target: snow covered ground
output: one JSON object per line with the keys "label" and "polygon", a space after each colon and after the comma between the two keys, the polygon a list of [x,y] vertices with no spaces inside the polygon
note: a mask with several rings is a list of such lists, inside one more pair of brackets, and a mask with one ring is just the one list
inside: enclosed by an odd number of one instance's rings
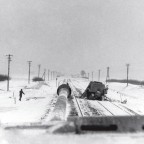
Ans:
{"label": "snow covered ground", "polygon": [[[52,81],[44,83],[39,83],[31,82],[31,84],[27,84],[27,80],[15,79],[10,81],[10,90],[8,93],[6,90],[6,82],[0,82],[0,123],[6,125],[15,125],[24,123],[48,121],[49,119],[47,116],[45,120],[45,117],[47,111],[51,106],[54,107],[53,103],[56,98],[56,82]],[[132,143],[130,144],[142,143],[144,134],[143,133],[135,134],[118,134],[110,133],[104,134],[98,133],[94,134],[78,135],[73,134],[69,135],[54,135],[48,134],[46,130],[34,131],[35,130],[11,131],[4,131],[0,128],[0,143],[5,144],[9,144],[30,143],[28,144],[37,143],[65,143],[63,142],[72,143],[96,143],[96,142],[101,144],[106,143],[112,143],[114,140],[118,143]],[[133,85],[129,85],[127,88],[125,84],[119,83],[109,83],[109,90],[107,95],[113,102],[115,104],[126,110],[124,107],[127,107],[131,109],[135,112],[140,115],[144,115],[144,105],[143,107],[144,99],[144,88],[139,86]],[[83,100],[86,106],[89,105],[89,116],[96,115],[107,115],[111,116],[112,114],[105,109],[101,107],[101,104],[106,104],[104,105],[110,107],[114,114],[123,115],[122,111],[119,110],[110,103],[106,101],[106,102],[87,101],[81,99],[80,101],[83,106]],[[82,91],[84,91],[90,81],[83,79],[73,79],[73,82],[77,88],[78,88]],[[25,94],[22,98],[22,101],[19,101],[19,90],[22,88]],[[127,103],[123,104],[122,101],[126,100],[127,98]],[[85,109],[83,109],[83,113],[87,114]]]}
{"label": "snow covered ground", "polygon": [[[55,98],[56,88],[56,83],[55,81],[51,81],[47,83],[41,83],[31,82],[31,84],[27,84],[27,80],[15,79],[10,81],[10,90],[8,93],[6,90],[6,82],[0,82],[0,122],[3,124],[17,123],[30,122],[39,122],[43,120],[41,119],[44,119],[47,109],[51,107],[53,102],[51,101]],[[118,83],[109,83],[108,85],[109,89],[108,92],[107,97],[111,99],[113,103],[122,109],[124,109],[128,114],[131,109],[133,112],[133,114],[144,115],[144,105],[143,107],[144,99],[144,87],[129,84],[128,88],[127,86],[126,88],[126,84]],[[126,114],[121,112],[123,111],[118,110],[115,106],[108,102],[104,102],[88,101],[88,103],[91,109],[95,109],[99,110],[99,113],[103,113],[103,115],[111,115],[110,113],[106,112],[104,112],[104,107],[103,109],[100,105],[104,105],[112,110],[115,115],[124,115]],[[83,92],[89,83],[89,81],[85,79],[72,79],[73,84],[79,89]],[[19,90],[22,88],[25,94],[22,98],[22,101],[19,101]],[[125,103],[120,103],[124,101],[124,100],[128,101]],[[63,79],[59,80],[61,82],[62,80]],[[92,112],[89,114],[92,115]],[[89,112],[89,107],[88,110]]]}
{"label": "snow covered ground", "polygon": [[[31,84],[27,84],[27,81],[21,80],[11,80],[10,83],[10,90],[8,93],[6,90],[6,82],[1,82],[0,85],[0,120],[1,124],[19,123],[28,122],[39,122],[45,113],[49,106],[52,99],[53,99],[54,95],[55,92],[56,94],[56,86],[54,81],[50,81],[49,83],[41,83],[31,82]],[[22,101],[19,101],[19,92],[21,88],[22,88],[25,94],[22,98]]]}
{"label": "snow covered ground", "polygon": [[131,109],[136,112],[140,115],[144,115],[144,105],[143,107],[144,101],[144,87],[136,85],[129,84],[127,88],[126,84],[122,83],[110,83],[109,86],[109,90],[107,96],[108,97],[112,99],[119,100],[121,102],[125,100],[128,102],[125,104],[121,104],[121,105],[129,107]]}
{"label": "snow covered ground", "polygon": [[[109,83],[107,84],[109,88],[108,92],[106,96],[110,99],[110,102],[106,101],[99,102],[90,100],[88,100],[89,106],[92,109],[96,109],[100,112],[96,112],[97,114],[100,113],[103,115],[115,115],[119,116],[124,115],[144,115],[144,105],[143,107],[144,99],[144,87],[143,87],[136,85],[129,84],[128,88],[125,83]],[[75,86],[77,88],[83,93],[87,86],[88,86],[89,82],[87,79],[72,79],[72,82]],[[107,108],[107,112],[106,110]],[[89,112],[89,109],[88,110]],[[111,112],[108,112],[109,111]]]}
{"label": "snow covered ground", "polygon": [[144,134],[142,133],[137,134],[137,133],[130,134],[128,133],[123,133],[119,134],[113,133],[97,133],[81,135],[70,134],[62,135],[52,135],[47,133],[43,131],[37,133],[37,132],[33,130],[29,131],[28,130],[24,131],[18,131],[4,132],[0,131],[0,133],[3,133],[3,135],[0,135],[0,143],[3,144],[46,144],[50,143],[55,144],[65,144],[63,143],[70,144],[89,144],[87,143],[96,144],[113,144],[114,142],[118,144],[142,144],[144,140]]}

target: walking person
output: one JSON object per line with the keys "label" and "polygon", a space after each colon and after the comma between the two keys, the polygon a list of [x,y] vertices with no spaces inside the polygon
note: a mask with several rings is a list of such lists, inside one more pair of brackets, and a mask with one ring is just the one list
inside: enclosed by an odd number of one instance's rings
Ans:
{"label": "walking person", "polygon": [[22,89],[19,91],[19,101],[21,101],[22,95],[23,94],[25,94]]}

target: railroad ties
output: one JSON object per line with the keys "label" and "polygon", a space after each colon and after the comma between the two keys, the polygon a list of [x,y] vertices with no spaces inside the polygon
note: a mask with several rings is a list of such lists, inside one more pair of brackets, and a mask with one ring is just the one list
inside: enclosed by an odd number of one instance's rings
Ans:
{"label": "railroad ties", "polygon": [[[54,107],[51,112],[46,116],[51,116],[45,121],[68,121],[66,120],[70,118],[81,117],[89,117],[108,116],[137,116],[140,115],[136,112],[132,110],[125,104],[119,103],[121,102],[104,101],[90,100],[78,98],[81,96],[82,91],[84,91],[84,89],[77,87],[77,85],[71,80],[65,80],[63,84],[58,87],[56,100]],[[71,97],[68,96],[72,95],[71,96]]]}
{"label": "railroad ties", "polygon": [[81,94],[82,88],[76,87],[77,85],[71,80],[69,80],[69,84],[73,92],[72,93],[74,97],[76,107],[80,117],[84,117],[97,116],[136,116],[134,115],[138,116],[141,115],[132,110],[125,104],[123,104],[119,102],[103,101],[92,100],[82,99],[79,98]]}

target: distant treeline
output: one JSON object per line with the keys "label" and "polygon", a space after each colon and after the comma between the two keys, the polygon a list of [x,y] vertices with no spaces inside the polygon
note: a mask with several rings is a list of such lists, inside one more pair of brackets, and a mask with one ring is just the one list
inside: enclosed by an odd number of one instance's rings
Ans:
{"label": "distant treeline", "polygon": [[[0,74],[0,81],[3,81],[8,80],[8,76],[6,75],[4,75]],[[10,79],[11,79],[11,78],[10,77]]]}
{"label": "distant treeline", "polygon": [[[129,78],[128,83],[138,85],[144,85],[144,81],[134,80],[130,79]],[[106,81],[109,82],[116,82],[123,83],[127,83],[127,80],[125,79],[120,80],[118,79],[110,79]]]}

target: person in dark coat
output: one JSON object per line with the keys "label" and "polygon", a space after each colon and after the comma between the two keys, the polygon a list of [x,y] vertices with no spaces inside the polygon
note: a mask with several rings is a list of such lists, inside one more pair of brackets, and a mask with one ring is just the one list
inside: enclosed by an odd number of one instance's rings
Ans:
{"label": "person in dark coat", "polygon": [[25,94],[22,89],[19,91],[19,101],[21,101],[22,95],[23,94]]}

